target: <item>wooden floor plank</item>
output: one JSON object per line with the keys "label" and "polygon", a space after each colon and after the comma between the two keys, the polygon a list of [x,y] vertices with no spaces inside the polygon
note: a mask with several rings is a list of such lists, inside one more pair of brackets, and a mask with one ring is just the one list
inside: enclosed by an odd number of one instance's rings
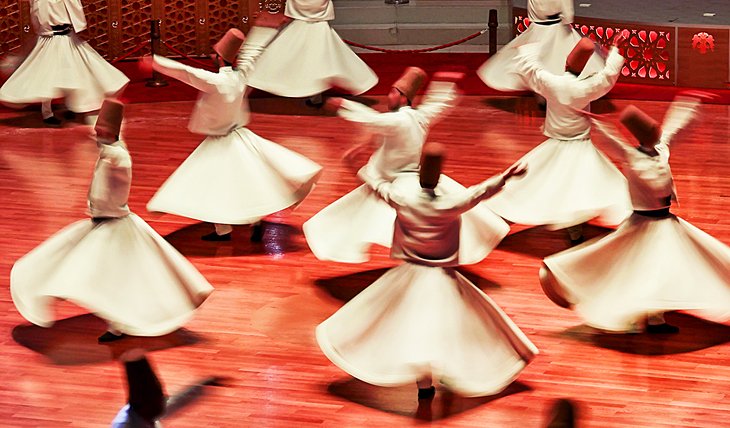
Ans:
{"label": "wooden floor plank", "polygon": [[[169,394],[175,394],[210,376],[225,376],[225,386],[205,387],[191,403],[164,421],[171,427],[314,427],[417,426],[428,422],[448,427],[498,427],[539,426],[552,399],[569,396],[583,403],[581,418],[589,427],[714,427],[726,425],[730,410],[727,396],[730,385],[730,326],[708,322],[683,314],[669,314],[669,320],[683,328],[678,336],[669,338],[599,334],[583,325],[573,313],[554,306],[542,293],[536,277],[541,258],[567,247],[564,233],[518,226],[483,263],[463,268],[463,272],[492,297],[542,351],[512,386],[499,396],[467,399],[441,391],[431,406],[418,407],[414,386],[386,389],[355,381],[328,362],[315,344],[314,327],[394,264],[384,249],[376,249],[369,264],[346,265],[316,261],[303,238],[300,227],[307,218],[359,184],[353,168],[342,163],[340,156],[353,143],[368,139],[356,126],[291,101],[255,99],[251,130],[321,163],[325,168],[319,186],[297,210],[269,217],[263,244],[250,244],[246,226],[235,229],[233,243],[206,243],[197,239],[213,227],[183,218],[146,212],[145,204],[169,175],[203,139],[185,130],[192,101],[128,105],[124,135],[135,163],[130,207],[194,263],[217,289],[185,329],[160,338],[129,339],[112,346],[97,345],[95,337],[104,330],[104,322],[67,302],[57,304],[58,323],[48,330],[30,325],[16,312],[9,295],[9,273],[13,262],[59,229],[84,216],[87,190],[97,152],[85,126],[46,129],[37,125],[37,112],[0,110],[0,380],[0,423],[15,427],[106,426],[125,401],[123,377],[115,356],[128,346],[146,346]],[[530,98],[468,97],[431,132],[429,140],[446,143],[450,149],[445,173],[469,186],[499,171],[544,140],[539,129],[543,119]],[[730,166],[730,107],[722,105],[706,105],[701,119],[682,135],[671,156],[681,203],[674,212],[726,243],[730,243]],[[658,119],[666,111],[668,103],[632,102]],[[627,101],[598,102],[594,110],[615,116]],[[588,235],[606,234],[605,228],[589,227]],[[366,100],[383,109],[383,97]]]}

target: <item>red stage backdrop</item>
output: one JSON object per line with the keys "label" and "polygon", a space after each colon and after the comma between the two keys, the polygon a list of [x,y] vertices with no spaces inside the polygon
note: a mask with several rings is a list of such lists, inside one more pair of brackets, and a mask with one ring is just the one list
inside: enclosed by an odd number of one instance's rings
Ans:
{"label": "red stage backdrop", "polygon": [[[161,38],[186,55],[205,55],[211,52],[210,47],[228,28],[237,27],[246,31],[255,14],[263,10],[274,13],[282,10],[285,0],[82,0],[89,25],[83,35],[106,59],[118,58],[143,43],[149,40],[150,19],[159,19],[161,23]],[[10,0],[3,9],[5,16],[0,21],[0,54],[6,54],[17,49],[25,42],[35,37],[30,25],[29,8],[27,0]],[[167,53],[163,45],[162,54]]]}

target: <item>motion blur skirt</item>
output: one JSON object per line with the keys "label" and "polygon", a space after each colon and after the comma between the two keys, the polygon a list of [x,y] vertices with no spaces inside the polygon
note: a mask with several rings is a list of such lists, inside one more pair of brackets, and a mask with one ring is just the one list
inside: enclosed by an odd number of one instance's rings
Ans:
{"label": "motion blur skirt", "polygon": [[140,218],[133,213],[124,217],[97,222],[90,219],[75,222],[57,233],[17,261],[11,271],[10,284],[12,298],[18,311],[30,322],[46,328],[54,323],[52,305],[54,298],[69,300],[85,308],[112,323],[124,333],[142,336],[155,336],[168,333],[182,327],[214,289],[192,264]]}
{"label": "motion blur skirt", "polygon": [[114,95],[125,87],[129,80],[124,74],[106,61],[86,42],[72,33],[68,35],[48,36],[40,36],[31,53],[0,89],[0,101],[9,105],[35,103],[45,100],[64,97],[66,106],[74,112],[87,112],[99,109],[105,97]]}
{"label": "motion blur skirt", "polygon": [[343,42],[327,21],[313,22],[294,19],[267,48],[258,60],[255,69],[248,82],[249,86],[284,97],[307,97],[321,93],[334,86],[348,91],[353,94],[361,94],[374,86],[378,81],[377,75]]}
{"label": "motion blur skirt", "polygon": [[641,325],[648,314],[676,310],[691,311],[714,321],[721,322],[730,319],[730,248],[716,239],[673,214],[665,218],[654,218],[633,214],[613,233],[546,258],[540,280],[548,296],[562,306],[571,306],[590,326],[609,331],[630,331]]}
{"label": "motion blur skirt", "polygon": [[526,154],[521,160],[528,165],[528,171],[522,178],[509,180],[501,192],[484,202],[492,211],[511,222],[528,225],[547,225],[555,229],[576,225],[594,218],[601,224],[609,226],[616,226],[631,213],[631,204],[626,179],[616,167],[599,151],[595,148],[589,139],[568,141],[549,139]]}
{"label": "motion blur skirt", "polygon": [[479,396],[495,394],[507,387],[539,351],[493,301],[453,269],[424,266],[406,263],[390,270],[316,328],[316,337],[320,348],[333,363],[349,374],[365,382],[381,386],[395,386],[415,382],[427,376],[464,396]]}
{"label": "motion blur skirt", "polygon": [[147,210],[169,213],[208,222],[224,224],[248,224],[256,222],[265,216],[295,205],[306,197],[313,188],[320,175],[321,167],[307,158],[259,136],[245,128],[239,128],[224,136],[206,138],[167,180],[148,203]]}

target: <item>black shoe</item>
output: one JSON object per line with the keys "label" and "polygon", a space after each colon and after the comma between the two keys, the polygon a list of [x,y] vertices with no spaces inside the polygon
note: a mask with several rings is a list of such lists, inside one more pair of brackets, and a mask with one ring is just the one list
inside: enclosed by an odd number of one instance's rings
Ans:
{"label": "black shoe", "polygon": [[117,341],[122,339],[126,336],[123,334],[115,334],[109,331],[105,332],[105,333],[98,337],[98,343],[107,343]]}
{"label": "black shoe", "polygon": [[54,127],[58,127],[62,124],[61,120],[60,120],[54,116],[53,116],[43,119],[43,123],[48,126]]}
{"label": "black shoe", "polygon": [[203,236],[200,238],[204,241],[220,242],[231,241],[231,233],[224,234],[219,236],[216,232],[212,232]]}
{"label": "black shoe", "polygon": [[63,114],[64,119],[67,120],[75,120],[76,118],[76,113],[70,110],[66,110]]}
{"label": "black shoe", "polygon": [[434,398],[435,394],[435,386],[431,386],[427,388],[418,388],[418,399],[421,400],[431,399]]}
{"label": "black shoe", "polygon": [[675,334],[679,333],[679,328],[675,326],[670,325],[666,323],[655,325],[648,324],[646,328],[646,332],[650,334]]}
{"label": "black shoe", "polygon": [[321,108],[325,103],[324,97],[320,96],[322,95],[316,96],[317,95],[310,97],[305,101],[306,106],[317,108]]}
{"label": "black shoe", "polygon": [[253,242],[262,242],[264,231],[263,225],[260,224],[256,224],[251,227],[251,232],[250,241]]}
{"label": "black shoe", "polygon": [[571,238],[569,239],[570,241],[570,245],[572,246],[576,246],[585,242],[585,237],[582,235],[575,239]]}

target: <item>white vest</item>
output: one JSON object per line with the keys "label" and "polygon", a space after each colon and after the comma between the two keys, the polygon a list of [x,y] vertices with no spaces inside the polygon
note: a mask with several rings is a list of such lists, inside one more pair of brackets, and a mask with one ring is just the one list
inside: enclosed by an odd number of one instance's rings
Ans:
{"label": "white vest", "polygon": [[333,4],[331,0],[287,0],[285,10],[285,15],[294,19],[309,21],[326,21],[333,20],[335,17]]}
{"label": "white vest", "polygon": [[31,17],[33,25],[39,35],[49,36],[54,34],[51,25],[71,24],[76,34],[87,28],[87,24],[82,5],[81,0],[32,0],[31,7]]}

